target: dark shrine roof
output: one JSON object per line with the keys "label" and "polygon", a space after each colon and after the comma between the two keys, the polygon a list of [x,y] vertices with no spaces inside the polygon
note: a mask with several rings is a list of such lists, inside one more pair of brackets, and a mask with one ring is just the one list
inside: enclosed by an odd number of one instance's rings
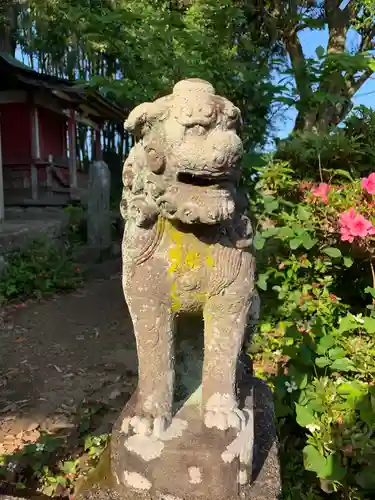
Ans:
{"label": "dark shrine roof", "polygon": [[79,110],[82,105],[86,111],[91,110],[93,120],[110,120],[118,122],[122,122],[127,114],[126,110],[121,108],[111,101],[105,98],[96,90],[87,88],[87,86],[80,85],[73,81],[57,77],[50,75],[42,74],[30,68],[7,53],[0,52],[0,90],[43,90],[48,92],[60,101],[62,106],[73,108]]}

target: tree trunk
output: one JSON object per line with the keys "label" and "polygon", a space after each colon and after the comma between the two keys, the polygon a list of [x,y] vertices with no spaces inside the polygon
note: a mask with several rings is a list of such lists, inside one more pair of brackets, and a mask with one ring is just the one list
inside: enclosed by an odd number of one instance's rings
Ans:
{"label": "tree trunk", "polygon": [[14,58],[17,44],[17,20],[18,16],[19,6],[16,2],[3,0],[0,3],[0,52],[10,53]]}

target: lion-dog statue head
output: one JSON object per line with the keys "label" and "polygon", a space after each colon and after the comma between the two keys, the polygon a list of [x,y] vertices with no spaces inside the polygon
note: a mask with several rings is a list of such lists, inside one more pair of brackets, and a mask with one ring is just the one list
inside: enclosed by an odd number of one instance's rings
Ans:
{"label": "lion-dog statue head", "polygon": [[235,241],[235,245],[240,248],[248,245],[251,229],[247,219],[243,214],[243,205],[247,201],[239,195],[237,187],[240,176],[239,161],[242,154],[242,143],[236,132],[242,123],[239,109],[226,99],[217,95],[211,84],[199,79],[187,79],[176,84],[172,94],[150,103],[144,103],[136,107],[130,114],[124,127],[133,134],[136,142],[125,163],[123,173],[124,190],[121,211],[124,219],[133,219],[137,226],[146,228],[154,223],[158,216],[188,224],[226,225]]}

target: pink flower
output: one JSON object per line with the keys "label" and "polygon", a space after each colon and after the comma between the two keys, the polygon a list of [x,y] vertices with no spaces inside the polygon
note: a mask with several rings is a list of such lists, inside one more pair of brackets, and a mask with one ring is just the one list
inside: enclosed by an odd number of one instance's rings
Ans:
{"label": "pink flower", "polygon": [[375,194],[375,173],[371,173],[366,179],[366,177],[362,178],[361,187],[368,193],[372,195]]}
{"label": "pink flower", "polygon": [[347,228],[341,227],[340,230],[341,240],[344,241],[353,242],[354,238],[351,234],[349,230]]}
{"label": "pink flower", "polygon": [[350,227],[352,223],[356,216],[356,213],[354,208],[353,207],[348,210],[342,213],[339,218],[339,222],[341,226]]}
{"label": "pink flower", "polygon": [[353,242],[355,237],[365,238],[366,236],[375,234],[375,228],[370,221],[360,214],[356,214],[355,210],[353,207],[348,210],[342,213],[339,218],[341,240],[344,241]]}
{"label": "pink flower", "polygon": [[321,198],[324,203],[328,203],[328,198],[327,196],[329,191],[332,189],[331,186],[325,183],[320,183],[317,187],[313,187],[311,191],[314,196]]}
{"label": "pink flower", "polygon": [[361,215],[357,215],[353,220],[352,224],[350,228],[351,232],[353,236],[357,236],[362,238],[366,237],[369,232],[372,228],[373,227],[371,222],[363,216]]}

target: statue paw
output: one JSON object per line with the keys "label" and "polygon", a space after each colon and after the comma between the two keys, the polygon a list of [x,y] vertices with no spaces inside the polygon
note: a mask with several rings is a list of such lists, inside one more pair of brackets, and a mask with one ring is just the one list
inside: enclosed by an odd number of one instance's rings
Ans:
{"label": "statue paw", "polygon": [[238,407],[236,400],[229,395],[216,393],[218,394],[213,395],[207,403],[204,418],[204,423],[207,428],[216,428],[220,430],[226,430],[230,428],[236,429],[240,431],[246,426],[246,419],[244,414]]}
{"label": "statue paw", "polygon": [[153,436],[157,438],[161,436],[165,432],[168,427],[170,423],[170,417],[167,415],[163,415],[156,417],[136,415],[132,417],[125,417],[122,423],[121,431],[126,434],[130,434],[130,433],[147,436]]}

